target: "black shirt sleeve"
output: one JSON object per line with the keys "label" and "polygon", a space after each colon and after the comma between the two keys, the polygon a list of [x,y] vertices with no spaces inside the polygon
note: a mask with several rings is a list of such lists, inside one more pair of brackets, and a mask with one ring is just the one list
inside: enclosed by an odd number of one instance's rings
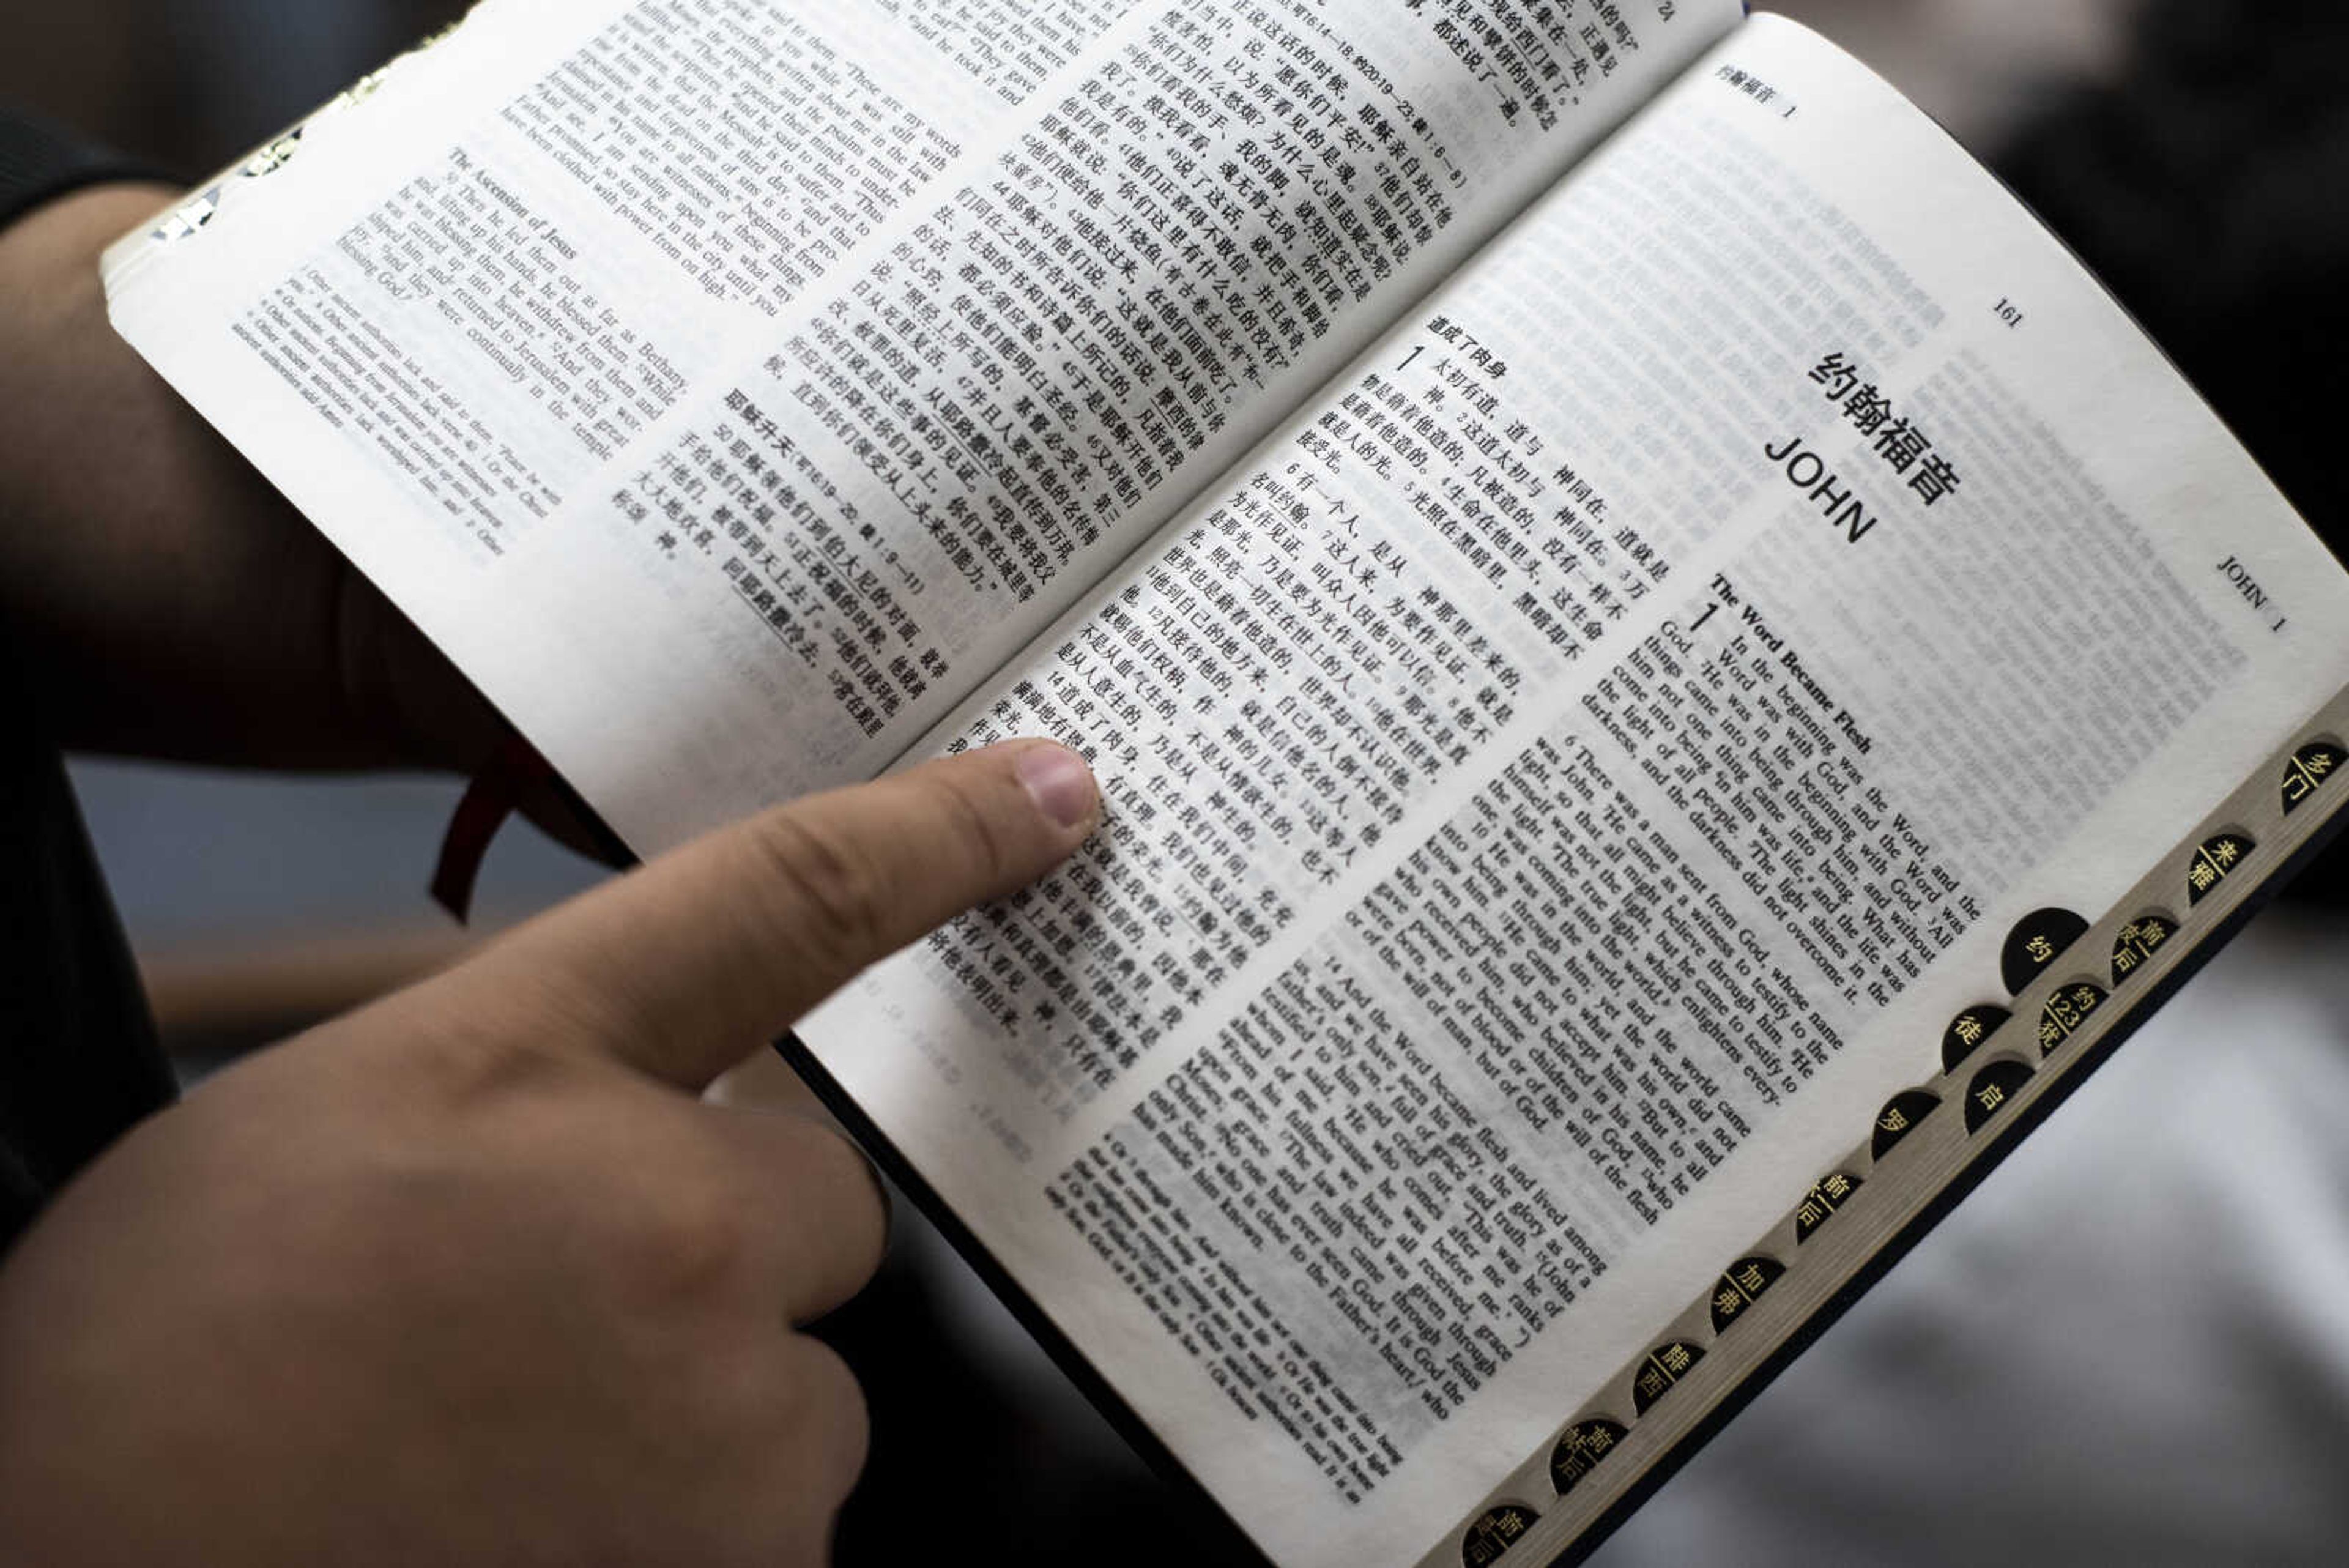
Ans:
{"label": "black shirt sleeve", "polygon": [[46,738],[36,704],[4,642],[0,642],[0,1250],[5,1250],[54,1192],[132,1125],[172,1101],[175,1085],[154,1033],[135,965],[102,880],[57,751]]}
{"label": "black shirt sleeve", "polygon": [[39,205],[84,187],[110,181],[151,180],[178,182],[175,176],[14,106],[0,101],[0,228]]}

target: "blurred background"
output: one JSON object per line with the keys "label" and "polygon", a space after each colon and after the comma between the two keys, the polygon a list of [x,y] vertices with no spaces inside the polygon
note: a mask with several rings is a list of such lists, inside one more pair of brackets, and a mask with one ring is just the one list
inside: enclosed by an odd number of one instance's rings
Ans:
{"label": "blurred background", "polygon": [[[2321,1090],[2348,1087],[2334,860],[2149,1030],[2027,1150],[1606,1549],[1602,1563],[1976,1561],[1988,1554],[2161,1562],[2336,1560],[2349,1529],[2339,1470],[2349,1459],[2348,1241],[2336,1213],[2349,1183]],[[2339,358],[2349,335],[2349,11],[2333,0],[1787,0],[1780,5],[1873,63],[1999,171],[2110,283],[2339,550],[2344,515]],[[423,890],[458,785],[422,778],[295,783],[80,759],[74,769],[84,807],[171,1044],[191,1072],[445,961],[471,940],[429,907]],[[967,1515],[957,1532],[975,1542],[1019,1541],[1032,1563],[1089,1560],[1109,1541],[1125,1562],[1209,1562],[1179,1506],[1135,1464],[925,1226],[903,1223],[884,1286],[833,1326],[874,1392],[878,1436],[873,1475],[844,1527],[843,1562],[893,1562],[908,1489]],[[84,0],[11,8],[0,92],[193,178],[211,172],[464,8],[453,0]],[[595,870],[517,824],[485,868],[477,934],[591,884]],[[2286,1202],[2246,1150],[2299,1152]]]}

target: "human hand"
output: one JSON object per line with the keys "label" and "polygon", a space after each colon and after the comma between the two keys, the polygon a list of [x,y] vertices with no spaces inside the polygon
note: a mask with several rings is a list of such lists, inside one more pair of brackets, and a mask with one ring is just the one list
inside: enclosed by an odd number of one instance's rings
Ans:
{"label": "human hand", "polygon": [[[498,716],[444,658],[111,329],[97,269],[104,247],[165,208],[174,193],[161,185],[98,185],[47,204],[0,233],[0,622],[26,646],[61,739],[68,746],[197,762],[303,767],[429,766],[471,774],[487,763],[506,735]],[[567,812],[533,799],[533,815],[561,833]]]}
{"label": "human hand", "polygon": [[864,967],[969,905],[1023,887],[1076,846],[1098,817],[1098,794],[1080,763],[1049,742],[989,749],[783,809],[709,837],[523,928],[454,971],[251,1060],[138,1130],[68,1189],[0,1269],[0,1560],[154,1565],[794,1563],[822,1561],[833,1517],[863,1462],[864,1407],[851,1375],[827,1348],[791,1331],[852,1295],[878,1264],[885,1220],[876,1182],[853,1148],[812,1121],[713,1107],[692,1096]]}

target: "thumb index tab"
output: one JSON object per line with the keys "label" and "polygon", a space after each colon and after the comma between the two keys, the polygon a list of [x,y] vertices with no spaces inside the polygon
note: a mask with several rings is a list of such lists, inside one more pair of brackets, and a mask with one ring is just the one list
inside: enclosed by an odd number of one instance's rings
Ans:
{"label": "thumb index tab", "polygon": [[695,1092],[779,1034],[861,971],[971,908],[1026,887],[1070,855],[1100,821],[1100,793],[1083,760],[1056,742],[1019,741],[931,763],[873,783],[808,798],[709,835],[523,927],[447,977],[549,1050],[581,1050],[607,1056]]}

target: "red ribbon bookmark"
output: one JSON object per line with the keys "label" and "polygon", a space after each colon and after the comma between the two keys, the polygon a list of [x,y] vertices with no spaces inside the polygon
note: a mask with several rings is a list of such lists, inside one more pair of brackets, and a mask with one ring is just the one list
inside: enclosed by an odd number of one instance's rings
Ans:
{"label": "red ribbon bookmark", "polygon": [[520,805],[531,785],[554,780],[553,769],[531,745],[517,734],[510,736],[470,785],[450,822],[430,888],[431,897],[460,924],[467,924],[481,866],[495,837]]}

